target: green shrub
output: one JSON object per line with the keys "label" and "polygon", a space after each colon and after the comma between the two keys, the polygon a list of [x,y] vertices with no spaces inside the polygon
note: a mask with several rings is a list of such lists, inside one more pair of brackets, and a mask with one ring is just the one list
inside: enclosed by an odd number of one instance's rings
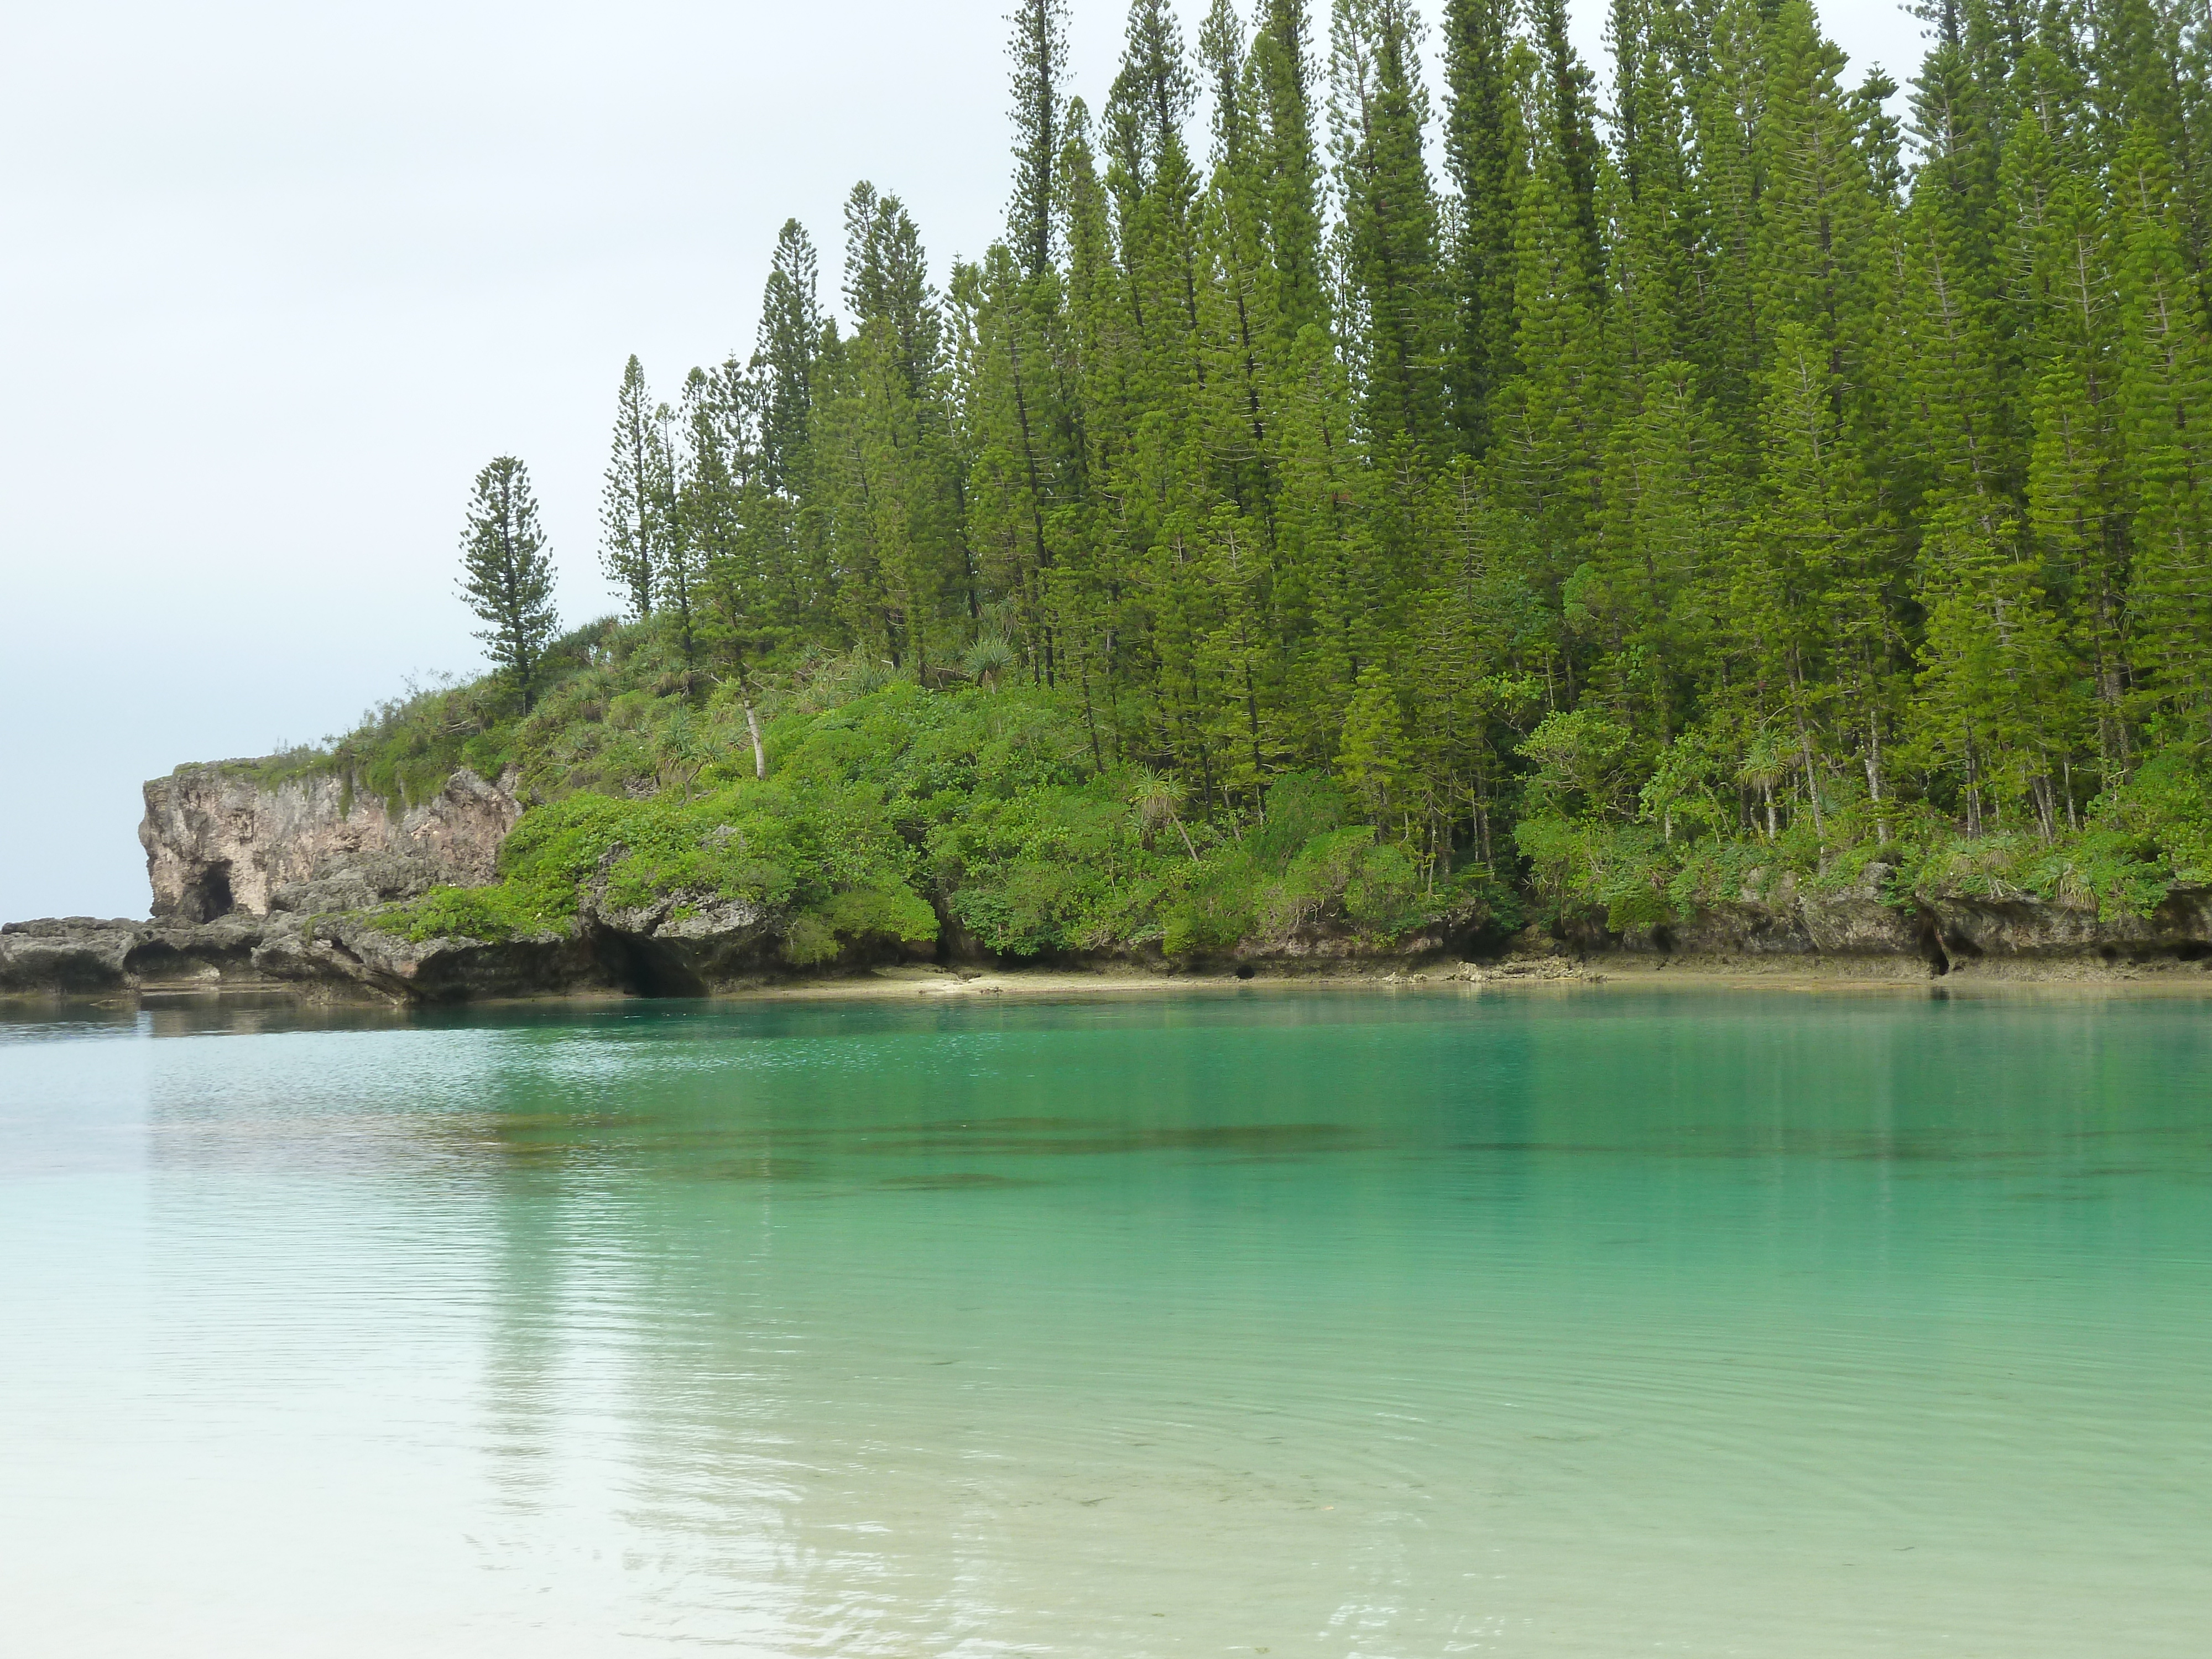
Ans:
{"label": "green shrub", "polygon": [[783,952],[787,962],[795,966],[813,966],[830,961],[838,954],[840,947],[835,931],[826,919],[811,913],[802,913],[792,918],[784,938]]}
{"label": "green shrub", "polygon": [[1428,916],[1421,902],[1420,874],[1412,858],[1395,843],[1380,843],[1363,848],[1347,877],[1344,889],[1344,911],[1364,932],[1390,941],[1419,927]]}
{"label": "green shrub", "polygon": [[1293,771],[1277,779],[1267,790],[1261,823],[1249,838],[1252,857],[1263,868],[1279,876],[1314,838],[1340,829],[1350,816],[1350,806],[1343,790],[1334,781],[1317,774]]}
{"label": "green shrub", "polygon": [[934,908],[909,887],[900,887],[852,890],[833,896],[818,913],[834,933],[842,938],[856,941],[878,939],[915,945],[935,941],[939,927]]}
{"label": "green shrub", "polygon": [[1226,954],[1254,929],[1260,873],[1249,858],[1231,850],[1194,868],[1194,873],[1162,907],[1160,942],[1163,951],[1170,957],[1200,957]]}

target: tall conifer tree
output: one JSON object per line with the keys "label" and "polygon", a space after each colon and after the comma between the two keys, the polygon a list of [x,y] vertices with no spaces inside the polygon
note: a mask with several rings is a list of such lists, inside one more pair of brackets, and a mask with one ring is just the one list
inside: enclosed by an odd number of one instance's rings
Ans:
{"label": "tall conifer tree", "polygon": [[603,570],[624,595],[632,615],[641,619],[652,614],[658,592],[665,546],[669,535],[673,483],[660,424],[637,356],[627,361],[619,390],[611,454],[604,483],[601,507]]}
{"label": "tall conifer tree", "polygon": [[1348,294],[1357,306],[1356,334],[1348,341],[1365,385],[1365,425],[1379,449],[1403,444],[1412,455],[1434,455],[1443,428],[1443,365],[1447,304],[1439,268],[1439,212],[1422,149],[1429,106],[1419,70],[1418,21],[1405,0],[1336,0],[1332,30],[1332,124],[1344,218],[1344,266]]}
{"label": "tall conifer tree", "polygon": [[1008,51],[1012,64],[1012,121],[1016,137],[1014,193],[1009,213],[1010,240],[1025,275],[1034,277],[1051,269],[1054,248],[1054,227],[1058,196],[1056,172],[1066,137],[1064,129],[1068,20],[1066,0],[1018,0]]}
{"label": "tall conifer tree", "polygon": [[462,538],[462,596],[486,627],[476,636],[485,643],[487,656],[513,681],[526,714],[535,704],[544,653],[556,624],[551,598],[553,574],[526,465],[512,456],[492,459],[477,476]]}

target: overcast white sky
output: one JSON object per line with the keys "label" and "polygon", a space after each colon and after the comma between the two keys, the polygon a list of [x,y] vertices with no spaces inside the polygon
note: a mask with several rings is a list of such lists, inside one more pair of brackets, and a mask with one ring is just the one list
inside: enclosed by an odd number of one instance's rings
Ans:
{"label": "overcast white sky", "polygon": [[[668,392],[689,366],[751,349],[759,293],[777,228],[794,214],[815,234],[833,295],[842,195],[862,176],[907,199],[937,268],[983,249],[1000,222],[1007,190],[1004,1],[703,0],[77,0],[12,11],[0,87],[0,916],[145,915],[138,783],[183,761],[252,754],[342,730],[410,674],[478,669],[472,620],[452,595],[459,521],[473,472],[495,453],[522,455],[538,481],[568,621],[615,608],[596,568],[596,502],[617,377],[632,350]],[[1903,81],[1919,58],[1917,26],[1888,0],[1831,5],[1826,26],[1858,62],[1881,61]],[[1075,0],[1076,88],[1097,106],[1113,74],[1124,17],[1120,0]],[[1603,0],[1575,0],[1583,49],[1599,59]],[[1191,39],[1203,6],[1183,0]]]}

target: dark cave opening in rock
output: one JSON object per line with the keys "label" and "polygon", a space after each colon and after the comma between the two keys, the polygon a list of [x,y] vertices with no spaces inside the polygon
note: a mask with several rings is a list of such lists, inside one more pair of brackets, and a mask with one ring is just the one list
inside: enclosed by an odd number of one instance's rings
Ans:
{"label": "dark cave opening in rock", "polygon": [[211,921],[236,908],[231,885],[231,864],[227,860],[212,863],[185,886],[177,911],[183,921],[197,923]]}
{"label": "dark cave opening in rock", "polygon": [[707,988],[700,977],[674,952],[654,940],[611,929],[599,930],[593,940],[595,952],[610,979],[626,994],[644,998],[695,998],[705,994]]}

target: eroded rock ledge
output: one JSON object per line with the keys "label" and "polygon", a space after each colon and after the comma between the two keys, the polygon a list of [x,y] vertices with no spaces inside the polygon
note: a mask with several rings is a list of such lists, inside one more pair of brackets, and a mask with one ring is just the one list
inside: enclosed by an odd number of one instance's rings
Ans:
{"label": "eroded rock ledge", "polygon": [[[368,911],[439,884],[478,884],[494,878],[499,845],[521,814],[512,782],[457,771],[434,798],[398,811],[329,775],[270,780],[253,763],[185,767],[146,786],[145,844],[154,899],[152,921],[52,918],[0,927],[0,994],[70,997],[256,990],[437,1003],[488,998],[599,993],[658,996],[703,995],[921,957],[984,966],[989,960],[942,906],[939,942],[919,949],[889,939],[848,939],[836,961],[792,968],[785,914],[711,893],[675,892],[639,908],[611,905],[596,883],[566,929],[494,941],[446,936],[414,941],[379,927]],[[2212,969],[2212,889],[2177,889],[2150,916],[2100,919],[2093,909],[2034,899],[1927,893],[1894,902],[1894,872],[1875,864],[1848,890],[1804,890],[1787,877],[1753,877],[1739,891],[1670,923],[1617,932],[1587,916],[1548,936],[1528,932],[1499,947],[1470,915],[1386,945],[1322,921],[1278,939],[1249,940],[1200,971],[1310,975],[1430,968],[1466,977],[1562,977],[1613,967],[1888,977],[2119,978]],[[1058,958],[1049,969],[1176,970],[1154,951]]]}
{"label": "eroded rock ledge", "polygon": [[[672,894],[646,908],[615,908],[590,893],[569,929],[490,941],[444,936],[410,941],[359,914],[232,913],[206,923],[64,918],[8,924],[0,929],[0,993],[84,996],[281,990],[315,996],[372,995],[412,1002],[446,1003],[489,998],[601,993],[653,996],[698,996],[753,988],[809,974],[852,972],[902,960],[933,960],[939,951],[867,936],[848,941],[837,958],[797,970],[786,957],[787,916],[770,909],[708,894]],[[1473,939],[1446,926],[1401,940],[1387,950],[1321,927],[1208,965],[1218,970],[1256,969],[1308,973],[1461,957]],[[1119,952],[1053,963],[1064,970],[1111,967],[1169,971],[1164,958]],[[988,961],[973,949],[950,952],[972,965]]]}
{"label": "eroded rock ledge", "polygon": [[545,934],[493,942],[449,937],[412,941],[383,930],[358,915],[301,916],[280,911],[263,918],[236,911],[210,922],[137,921],[70,918],[13,923],[0,928],[0,992],[76,995],[283,990],[315,995],[365,995],[433,1003],[499,997],[602,991],[640,994],[697,994],[708,988],[676,951],[658,949],[651,935],[638,936],[582,923],[571,934]]}
{"label": "eroded rock ledge", "polygon": [[[70,996],[258,990],[442,1004],[486,998],[592,994],[690,997],[750,988],[794,977],[784,957],[782,917],[743,902],[678,895],[645,909],[611,909],[587,899],[570,930],[490,942],[452,937],[410,941],[357,915],[231,914],[206,923],[61,918],[0,927],[0,992]],[[1612,935],[1592,925],[1562,939],[1522,934],[1501,951],[1477,952],[1474,939],[1438,929],[1382,950],[1313,929],[1307,937],[1241,948],[1200,969],[1274,975],[1455,964],[1478,957],[1488,966],[1465,977],[1555,977],[1635,968],[1894,978],[2128,978],[2212,971],[2212,890],[2183,890],[2148,918],[2100,921],[2091,911],[2036,901],[1936,896],[1905,910],[1867,894],[1807,899],[1784,893],[1717,906],[1671,926]],[[810,973],[855,970],[901,957],[890,941],[861,941]],[[1117,955],[1054,963],[1059,969],[1167,968],[1165,962]]]}
{"label": "eroded rock ledge", "polygon": [[2179,969],[2212,969],[2212,888],[2177,888],[2150,915],[2100,918],[2094,908],[2020,896],[1998,898],[1949,892],[1915,893],[1902,905],[1889,896],[1894,871],[1872,863],[1855,887],[1840,891],[1804,892],[1788,876],[1753,883],[1734,898],[1711,902],[1679,921],[1613,933],[1593,917],[1565,930],[1567,945],[1583,954],[1632,963],[1759,969],[1814,964],[1877,968],[1887,975],[1905,970],[1931,977],[2037,978],[2154,973]]}

